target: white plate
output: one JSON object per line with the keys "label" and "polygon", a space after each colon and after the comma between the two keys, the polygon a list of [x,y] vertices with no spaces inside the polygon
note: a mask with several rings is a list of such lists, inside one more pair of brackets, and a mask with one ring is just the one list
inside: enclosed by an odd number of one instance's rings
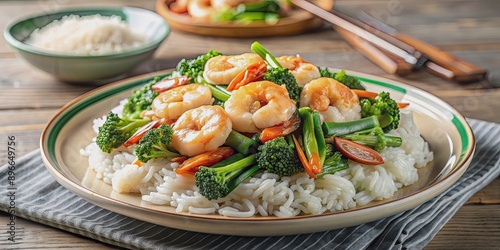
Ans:
{"label": "white plate", "polygon": [[369,91],[389,91],[396,101],[409,102],[418,128],[434,152],[435,160],[418,171],[420,181],[410,186],[402,188],[392,198],[375,202],[346,211],[316,215],[305,215],[292,218],[282,218],[257,216],[250,218],[228,218],[217,215],[199,215],[184,213],[176,213],[172,207],[152,205],[142,201],[139,195],[118,194],[102,181],[96,179],[93,170],[88,170],[88,159],[79,154],[79,150],[89,144],[95,135],[92,128],[92,119],[106,114],[122,99],[130,95],[133,90],[139,87],[157,75],[167,74],[167,70],[125,80],[104,86],[81,96],[66,105],[49,121],[42,134],[41,141],[41,153],[46,167],[59,183],[71,191],[100,207],[141,220],[174,228],[200,232],[220,234],[254,236],[264,236],[308,233],[352,226],[386,217],[410,209],[431,199],[444,191],[450,186],[464,173],[471,161],[475,147],[475,141],[472,131],[463,116],[449,105],[435,96],[411,86],[390,80],[355,72],[347,72],[361,79]]}

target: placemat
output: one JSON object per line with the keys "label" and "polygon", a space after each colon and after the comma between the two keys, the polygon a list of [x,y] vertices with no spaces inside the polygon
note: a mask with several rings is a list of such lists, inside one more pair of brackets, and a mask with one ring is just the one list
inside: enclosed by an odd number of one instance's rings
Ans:
{"label": "placemat", "polygon": [[[469,198],[500,175],[500,124],[468,119],[476,137],[477,146],[475,155],[470,166],[461,178],[447,190],[433,199],[411,210],[376,221],[352,227],[309,234],[268,237],[252,237],[230,236],[190,232],[152,224],[114,213],[89,203],[58,184],[46,169],[42,160],[38,149],[18,159],[16,163],[16,216],[24,218],[81,235],[120,247],[134,249],[310,249],[422,249]],[[3,194],[0,198],[0,210],[8,212],[9,208],[9,197]],[[8,175],[8,164],[0,167],[0,176],[6,179]],[[3,180],[0,184],[0,189],[8,193],[8,182]]]}

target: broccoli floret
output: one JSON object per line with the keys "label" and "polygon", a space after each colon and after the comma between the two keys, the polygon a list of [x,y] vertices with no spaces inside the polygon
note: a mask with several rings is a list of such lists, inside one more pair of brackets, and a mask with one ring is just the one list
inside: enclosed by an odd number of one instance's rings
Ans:
{"label": "broccoli floret", "polygon": [[140,161],[145,163],[154,158],[163,158],[172,159],[181,156],[170,145],[171,140],[172,138],[173,130],[170,126],[165,124],[161,124],[158,128],[154,128],[146,132],[139,142],[135,149],[135,153]]}
{"label": "broccoli floret", "polygon": [[297,84],[296,80],[292,73],[286,68],[270,68],[264,75],[263,80],[267,80],[275,83],[279,85],[285,85],[291,99],[295,101],[298,104],[300,100],[300,95],[303,88]]}
{"label": "broccoli floret", "polygon": [[374,128],[360,131],[350,134],[341,137],[373,148],[377,151],[381,151],[388,146],[395,147],[399,147],[402,143],[402,139],[396,136],[386,135],[381,127],[376,127]]}
{"label": "broccoli floret", "polygon": [[319,68],[321,77],[325,77],[332,78],[342,83],[351,89],[356,89],[365,90],[365,87],[362,85],[360,80],[352,76],[347,75],[345,70],[342,70],[338,72],[332,72],[327,68]]}
{"label": "broccoli floret", "polygon": [[105,122],[100,128],[99,126],[96,142],[103,152],[109,153],[116,148],[120,146],[128,139],[141,127],[149,123],[151,121],[147,119],[135,119],[126,117],[120,118],[117,114],[110,112],[107,116]]}
{"label": "broccoli floret", "polygon": [[[322,172],[319,174],[317,174],[317,178],[320,178],[328,174],[332,174],[339,171],[347,169],[349,167],[347,161],[348,161],[340,152],[332,150],[328,156],[323,164],[322,168]],[[333,145],[329,144],[326,144],[331,146],[331,149],[333,149]]]}
{"label": "broccoli floret", "polygon": [[380,92],[377,97],[373,98],[360,98],[361,114],[362,117],[368,117],[374,115],[378,116],[380,124],[385,133],[398,127],[400,118],[400,112],[397,103],[390,96],[389,92]]}
{"label": "broccoli floret", "polygon": [[189,77],[193,80],[197,82],[198,82],[199,77],[200,79],[203,75],[204,67],[206,62],[211,58],[217,56],[222,55],[222,53],[218,51],[213,50],[209,50],[206,54],[198,56],[197,58],[193,59],[183,59],[178,63],[176,68],[177,72],[181,75],[185,75]]}
{"label": "broccoli floret", "polygon": [[159,94],[152,89],[153,85],[160,80],[160,77],[156,77],[144,85],[141,89],[135,90],[132,95],[128,97],[127,101],[124,106],[123,111],[123,116],[128,118],[139,119],[140,117],[140,113],[145,110],[151,110],[151,105],[153,101]]}
{"label": "broccoli floret", "polygon": [[305,171],[297,155],[295,147],[290,135],[286,135],[287,138],[283,137],[278,137],[274,139],[270,140],[266,142],[258,148],[257,158],[257,162],[260,168],[264,169],[271,173],[277,174],[280,176],[288,176]]}
{"label": "broccoli floret", "polygon": [[199,190],[200,194],[211,200],[225,197],[239,185],[239,184],[259,170],[259,167],[256,165],[255,154],[253,154],[230,164],[220,167],[200,167],[199,169],[195,174],[195,183]]}

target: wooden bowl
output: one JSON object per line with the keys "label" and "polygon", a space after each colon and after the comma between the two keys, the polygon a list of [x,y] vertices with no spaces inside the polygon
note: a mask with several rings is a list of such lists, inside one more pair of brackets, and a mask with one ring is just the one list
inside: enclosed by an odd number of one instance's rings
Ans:
{"label": "wooden bowl", "polygon": [[[248,24],[224,23],[209,23],[197,21],[193,19],[187,14],[179,14],[172,11],[169,6],[176,0],[157,0],[156,5],[156,12],[165,18],[172,29],[189,33],[206,36],[227,37],[239,38],[250,37],[259,37],[280,36],[295,35],[319,27],[324,21],[303,10],[296,9],[292,9],[289,15],[280,19],[277,24],[271,25],[261,22],[255,22]],[[323,9],[330,10],[333,6],[333,0],[315,0],[315,3]]]}

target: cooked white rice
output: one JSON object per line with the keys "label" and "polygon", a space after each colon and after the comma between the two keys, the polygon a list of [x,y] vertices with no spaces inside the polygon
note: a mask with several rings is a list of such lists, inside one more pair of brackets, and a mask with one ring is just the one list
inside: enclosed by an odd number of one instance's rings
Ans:
{"label": "cooked white rice", "polygon": [[[90,168],[96,171],[98,178],[111,185],[115,191],[126,193],[140,193],[144,201],[154,204],[172,206],[178,212],[201,214],[218,214],[230,217],[250,217],[256,215],[266,216],[289,217],[305,214],[319,214],[330,211],[340,211],[366,204],[374,200],[380,200],[392,197],[399,188],[415,183],[418,179],[417,168],[425,166],[428,162],[433,160],[433,154],[415,126],[412,113],[401,113],[400,127],[391,133],[401,136],[404,142],[401,148],[385,148],[381,153],[385,161],[384,165],[370,166],[350,161],[348,169],[316,180],[309,178],[306,172],[289,177],[280,177],[266,172],[260,173],[241,184],[225,198],[210,201],[198,193],[193,178],[176,175],[174,169],[178,167],[178,163],[171,163],[164,159],[152,160],[140,167],[132,164],[135,159],[132,148],[124,149],[108,154],[103,153],[94,142],[82,150],[82,154],[88,156]],[[95,120],[94,128],[99,127],[103,120],[101,118]]]}
{"label": "cooked white rice", "polygon": [[146,39],[143,35],[133,32],[128,25],[117,16],[111,16],[91,15],[87,16],[70,15],[62,17],[60,20],[55,20],[43,27],[34,31],[25,43],[33,46],[66,54],[75,55],[99,55],[115,53],[134,48],[143,45]]}

